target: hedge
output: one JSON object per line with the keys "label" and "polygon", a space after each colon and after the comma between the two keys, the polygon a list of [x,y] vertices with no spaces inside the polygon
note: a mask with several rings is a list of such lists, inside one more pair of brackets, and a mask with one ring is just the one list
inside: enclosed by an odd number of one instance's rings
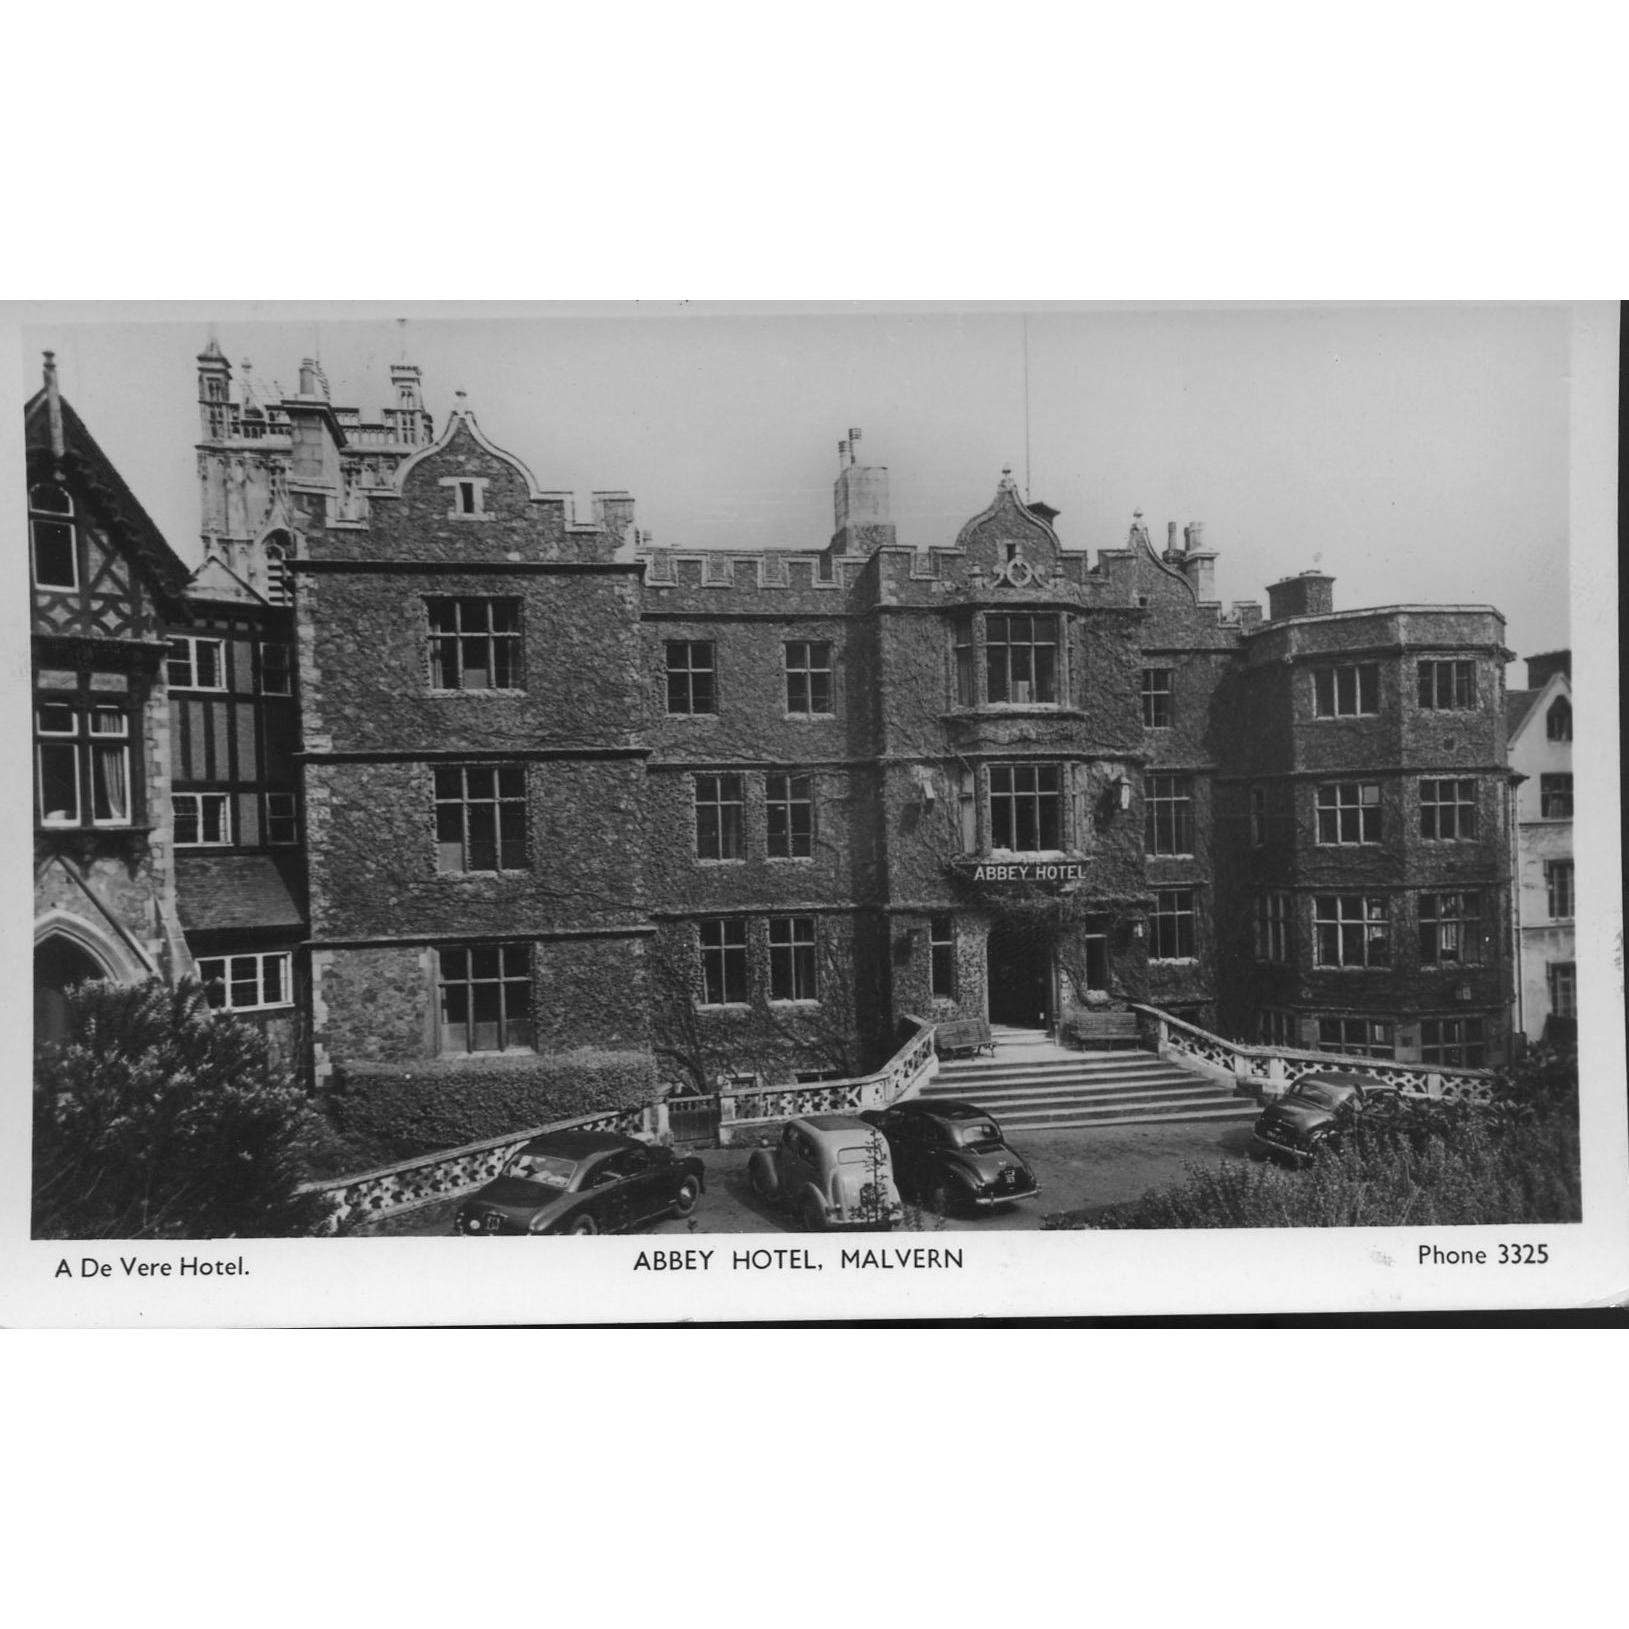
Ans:
{"label": "hedge", "polygon": [[333,1126],[347,1141],[397,1160],[477,1142],[588,1113],[641,1105],[658,1096],[655,1063],[648,1053],[612,1052],[586,1048],[547,1056],[439,1060],[419,1065],[350,1064],[337,1069],[321,1096]]}

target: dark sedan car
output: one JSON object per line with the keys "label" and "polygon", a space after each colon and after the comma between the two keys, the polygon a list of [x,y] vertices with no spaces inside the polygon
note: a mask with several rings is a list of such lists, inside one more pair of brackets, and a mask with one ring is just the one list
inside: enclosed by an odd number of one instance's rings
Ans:
{"label": "dark sedan car", "polygon": [[704,1169],[701,1160],[613,1133],[562,1132],[541,1134],[515,1151],[498,1177],[463,1202],[456,1215],[454,1231],[462,1235],[588,1234],[622,1232],[669,1214],[686,1216],[694,1209],[704,1188]]}
{"label": "dark sedan car", "polygon": [[867,1112],[861,1117],[882,1131],[888,1142],[898,1185],[907,1197],[945,1215],[960,1209],[987,1209],[1040,1193],[1039,1184],[1026,1162],[1005,1143],[999,1124],[989,1112],[968,1101],[941,1099],[911,1099],[884,1110]]}
{"label": "dark sedan car", "polygon": [[1254,1124],[1252,1154],[1258,1158],[1273,1157],[1308,1163],[1325,1150],[1338,1148],[1345,1134],[1363,1117],[1396,1112],[1401,1104],[1395,1087],[1374,1077],[1338,1070],[1322,1070],[1302,1076],[1283,1096],[1268,1106]]}

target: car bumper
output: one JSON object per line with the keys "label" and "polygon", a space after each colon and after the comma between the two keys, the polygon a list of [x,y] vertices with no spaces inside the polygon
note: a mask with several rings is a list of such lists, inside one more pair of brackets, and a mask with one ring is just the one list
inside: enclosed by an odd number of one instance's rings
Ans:
{"label": "car bumper", "polygon": [[1304,1161],[1311,1159],[1310,1151],[1303,1146],[1271,1140],[1253,1132],[1252,1141],[1254,1147],[1268,1154]]}
{"label": "car bumper", "polygon": [[1028,1187],[992,1193],[988,1192],[972,1194],[968,1196],[972,1204],[981,1209],[989,1209],[1038,1196],[1041,1191],[1039,1183]]}

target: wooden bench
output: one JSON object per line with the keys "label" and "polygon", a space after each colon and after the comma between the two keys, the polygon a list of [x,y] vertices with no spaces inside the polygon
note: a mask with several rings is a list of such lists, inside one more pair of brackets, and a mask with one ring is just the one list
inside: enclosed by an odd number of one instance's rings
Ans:
{"label": "wooden bench", "polygon": [[981,1052],[993,1052],[994,1048],[990,1027],[987,1021],[980,1019],[967,1019],[937,1024],[934,1034],[935,1049],[940,1057],[973,1056]]}
{"label": "wooden bench", "polygon": [[1077,1015],[1064,1023],[1064,1037],[1069,1043],[1083,1048],[1096,1045],[1140,1044],[1141,1036],[1138,1015],[1133,1012],[1110,1011],[1106,1012]]}

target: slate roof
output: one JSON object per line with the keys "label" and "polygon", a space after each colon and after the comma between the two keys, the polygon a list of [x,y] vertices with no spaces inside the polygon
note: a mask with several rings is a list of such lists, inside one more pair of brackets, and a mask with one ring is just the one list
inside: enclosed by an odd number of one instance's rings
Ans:
{"label": "slate roof", "polygon": [[303,927],[306,917],[299,903],[298,862],[294,856],[280,857],[264,854],[221,854],[181,853],[177,855],[177,905],[182,924],[188,932],[233,929]]}
{"label": "slate roof", "polygon": [[1513,738],[1535,704],[1541,692],[1537,689],[1529,690],[1506,690],[1506,711],[1507,739]]}
{"label": "slate roof", "polygon": [[[166,540],[70,404],[60,397],[66,471],[88,490],[119,539],[144,567],[168,612],[185,615],[187,585],[191,572]],[[43,387],[25,404],[25,439],[31,479],[37,479],[34,468],[37,460],[51,458],[51,436],[47,390]]]}

